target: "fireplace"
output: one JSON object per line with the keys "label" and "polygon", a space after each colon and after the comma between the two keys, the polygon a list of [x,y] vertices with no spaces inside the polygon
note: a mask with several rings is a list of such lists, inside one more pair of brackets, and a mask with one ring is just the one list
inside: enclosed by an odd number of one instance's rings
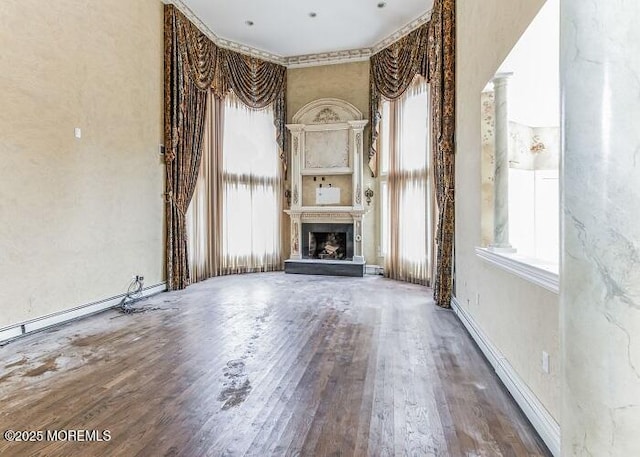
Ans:
{"label": "fireplace", "polygon": [[285,273],[363,277],[365,268],[365,259],[363,253],[363,219],[368,210],[363,204],[364,196],[363,158],[366,154],[364,147],[364,128],[368,122],[356,107],[342,100],[326,98],[313,101],[301,108],[293,117],[293,123],[286,125],[292,136],[291,149],[290,208],[284,210],[290,217],[290,255],[284,266]]}
{"label": "fireplace", "polygon": [[354,237],[353,224],[333,223],[302,223],[302,256],[304,259],[337,260],[352,261],[354,253],[353,239]]}

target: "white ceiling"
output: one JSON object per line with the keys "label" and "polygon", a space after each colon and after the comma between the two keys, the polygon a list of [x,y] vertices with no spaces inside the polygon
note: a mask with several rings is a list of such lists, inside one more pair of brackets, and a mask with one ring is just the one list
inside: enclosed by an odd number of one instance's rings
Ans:
{"label": "white ceiling", "polygon": [[[382,0],[325,0],[321,2],[312,0],[181,0],[185,5],[218,37],[284,57],[305,55],[365,48],[369,48],[431,10],[433,0],[386,0],[386,7],[378,9],[377,4]],[[308,16],[312,11],[318,15],[314,18]],[[255,24],[250,27],[245,24],[249,20]]]}

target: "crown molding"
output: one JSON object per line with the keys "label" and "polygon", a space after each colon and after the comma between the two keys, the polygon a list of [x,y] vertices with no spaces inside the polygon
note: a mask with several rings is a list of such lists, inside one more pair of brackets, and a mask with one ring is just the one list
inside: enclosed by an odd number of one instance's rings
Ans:
{"label": "crown molding", "polygon": [[202,22],[182,0],[162,0],[166,4],[172,4],[186,16],[197,28],[214,42],[218,46],[285,66],[289,68],[297,68],[345,63],[368,60],[371,56],[430,21],[432,9],[420,16],[378,42],[371,47],[340,51],[335,51],[285,57],[217,36],[207,25]]}
{"label": "crown molding", "polygon": [[432,8],[425,13],[417,18],[381,40],[371,47],[342,51],[329,52],[286,57],[285,64],[288,68],[294,68],[327,65],[367,60],[374,54],[385,48],[428,22],[431,18]]}
{"label": "crown molding", "polygon": [[285,66],[286,66],[286,58],[272,53],[239,43],[219,37],[205,24],[204,24],[182,0],[161,0],[166,4],[172,4],[190,20],[197,28],[217,45],[224,48],[239,52],[246,55],[259,58]]}
{"label": "crown molding", "polygon": [[337,51],[286,57],[286,66],[290,68],[311,67],[312,66],[328,65],[368,60],[372,53],[371,48],[362,48],[353,50]]}
{"label": "crown molding", "polygon": [[397,41],[401,38],[407,35],[428,22],[431,18],[432,12],[432,8],[425,13],[390,35],[376,43],[372,48],[372,54],[376,53]]}

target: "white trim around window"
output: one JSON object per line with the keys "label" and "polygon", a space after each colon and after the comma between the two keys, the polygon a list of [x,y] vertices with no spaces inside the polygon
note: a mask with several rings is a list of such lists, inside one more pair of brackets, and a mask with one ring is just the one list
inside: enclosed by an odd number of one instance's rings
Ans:
{"label": "white trim around window", "polygon": [[559,265],[519,255],[516,253],[504,253],[493,251],[487,248],[475,247],[476,255],[484,260],[517,276],[557,294],[559,293],[559,279],[558,266]]}

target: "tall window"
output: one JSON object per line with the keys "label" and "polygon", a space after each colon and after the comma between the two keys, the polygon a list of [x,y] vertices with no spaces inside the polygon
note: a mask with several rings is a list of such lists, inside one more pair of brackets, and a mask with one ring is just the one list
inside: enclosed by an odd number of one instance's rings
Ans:
{"label": "tall window", "polygon": [[418,76],[402,97],[393,101],[382,101],[379,146],[381,158],[380,165],[380,192],[382,204],[381,215],[380,251],[385,260],[385,275],[392,278],[422,284],[430,284],[430,274],[432,207],[432,197],[428,179],[429,173],[430,140],[428,86],[424,78]]}
{"label": "tall window", "polygon": [[481,94],[482,110],[481,126],[482,156],[482,244],[499,253],[517,255],[519,261],[535,266],[543,265],[557,273],[559,260],[559,169],[561,148],[560,107],[559,35],[560,21],[559,0],[547,0],[501,65],[496,75]]}
{"label": "tall window", "polygon": [[222,186],[223,192],[222,225],[223,236],[222,251],[222,272],[233,273],[279,269],[281,261],[280,237],[281,225],[281,190],[282,185],[281,166],[277,149],[276,133],[273,121],[273,110],[269,107],[259,111],[247,108],[230,94],[225,100],[224,107]]}

